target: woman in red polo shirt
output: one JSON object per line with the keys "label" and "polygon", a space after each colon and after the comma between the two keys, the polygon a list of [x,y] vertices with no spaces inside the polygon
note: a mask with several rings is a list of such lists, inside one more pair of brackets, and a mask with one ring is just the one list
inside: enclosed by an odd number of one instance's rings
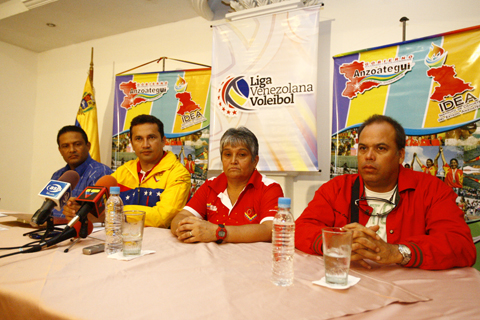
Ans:
{"label": "woman in red polo shirt", "polygon": [[272,222],[277,209],[278,198],[283,196],[283,192],[279,184],[261,174],[255,169],[259,160],[258,151],[258,140],[250,130],[244,127],[227,129],[220,141],[220,151],[223,169],[223,173],[217,177],[206,181],[196,192],[192,198],[182,210],[172,219],[171,231],[179,240],[187,243],[204,242],[246,242],[271,241]]}

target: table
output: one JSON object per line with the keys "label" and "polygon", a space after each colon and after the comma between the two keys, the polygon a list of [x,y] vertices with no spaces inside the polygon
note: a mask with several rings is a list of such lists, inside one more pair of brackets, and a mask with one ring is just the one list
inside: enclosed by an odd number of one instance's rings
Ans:
{"label": "table", "polygon": [[[346,290],[335,290],[313,285],[312,281],[324,277],[323,258],[296,251],[294,259],[295,280],[293,286],[285,288],[277,287],[270,282],[271,264],[271,243],[219,244],[213,243],[185,244],[178,241],[167,229],[145,228],[143,248],[157,252],[131,261],[120,261],[108,258],[105,253],[88,256],[82,254],[82,247],[99,243],[97,239],[84,239],[67,253],[63,253],[69,241],[36,253],[21,254],[0,259],[0,319],[299,319],[469,319],[480,318],[480,272],[472,268],[460,268],[441,271],[430,271],[403,268],[395,265],[382,266],[376,265],[370,271],[357,266],[352,267],[351,274],[362,279],[358,284]],[[29,241],[21,235],[31,229],[8,218],[0,218],[0,227],[8,227],[7,231],[0,231],[0,247],[22,245]],[[92,235],[103,238],[103,231]],[[12,252],[2,250],[1,254]]]}

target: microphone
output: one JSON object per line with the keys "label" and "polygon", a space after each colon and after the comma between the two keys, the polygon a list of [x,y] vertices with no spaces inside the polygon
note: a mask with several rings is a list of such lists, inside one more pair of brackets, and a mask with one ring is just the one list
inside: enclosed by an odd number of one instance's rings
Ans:
{"label": "microphone", "polygon": [[70,228],[78,221],[87,217],[88,214],[90,213],[97,218],[105,211],[105,205],[107,200],[109,196],[109,190],[111,186],[118,186],[117,182],[115,178],[109,175],[100,178],[97,182],[95,186],[89,186],[85,188],[82,192],[76,199],[76,200],[81,206],[76,215],[72,220],[68,223],[66,228]]}
{"label": "microphone", "polygon": [[40,209],[38,209],[32,217],[30,224],[35,227],[37,227],[45,223],[51,214],[53,209],[61,210],[71,196],[73,190],[79,182],[80,178],[79,174],[73,170],[69,170],[60,176],[59,180],[50,180],[38,195],[46,199],[45,200]]}
{"label": "microphone", "polygon": [[38,245],[31,248],[23,252],[35,252],[40,250],[46,246],[50,246],[70,238],[78,236],[85,237],[93,231],[93,225],[91,221],[87,220],[87,230],[81,229],[82,223],[90,212],[96,217],[97,217],[103,213],[105,209],[105,204],[109,195],[108,191],[110,186],[117,186],[117,180],[111,176],[107,175],[100,178],[97,182],[95,186],[87,186],[75,200],[82,205],[74,218],[67,224],[62,232],[58,235]]}
{"label": "microphone", "polygon": [[[64,231],[56,236],[41,243],[30,247],[20,248],[20,252],[25,253],[37,252],[47,247],[49,247],[74,237],[78,237],[81,231],[81,225],[80,221],[71,228],[65,228]],[[87,235],[91,234],[93,230],[93,224],[88,220],[87,231]]]}

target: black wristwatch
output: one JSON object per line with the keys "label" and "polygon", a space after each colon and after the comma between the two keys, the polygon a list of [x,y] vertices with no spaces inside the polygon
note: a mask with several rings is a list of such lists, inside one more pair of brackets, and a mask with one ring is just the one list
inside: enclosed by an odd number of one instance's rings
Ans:
{"label": "black wristwatch", "polygon": [[221,224],[217,225],[219,226],[216,232],[217,241],[216,242],[217,244],[221,244],[223,242],[227,235],[227,231],[225,227],[225,225]]}

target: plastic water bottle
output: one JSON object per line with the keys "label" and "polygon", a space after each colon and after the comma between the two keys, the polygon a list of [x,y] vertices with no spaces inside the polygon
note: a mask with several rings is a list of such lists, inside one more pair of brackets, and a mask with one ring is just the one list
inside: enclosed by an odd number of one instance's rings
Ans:
{"label": "plastic water bottle", "polygon": [[122,200],[119,195],[120,193],[120,187],[110,187],[110,196],[106,202],[105,217],[105,229],[106,235],[105,248],[105,252],[109,255],[111,255],[122,251],[123,246],[122,235],[123,204]]}
{"label": "plastic water bottle", "polygon": [[290,211],[291,198],[278,198],[278,211],[273,220],[272,241],[273,248],[272,257],[272,275],[271,279],[274,284],[278,286],[289,286],[293,284],[294,273],[293,268],[293,261],[295,248],[294,244],[295,232],[295,224],[293,216]]}

